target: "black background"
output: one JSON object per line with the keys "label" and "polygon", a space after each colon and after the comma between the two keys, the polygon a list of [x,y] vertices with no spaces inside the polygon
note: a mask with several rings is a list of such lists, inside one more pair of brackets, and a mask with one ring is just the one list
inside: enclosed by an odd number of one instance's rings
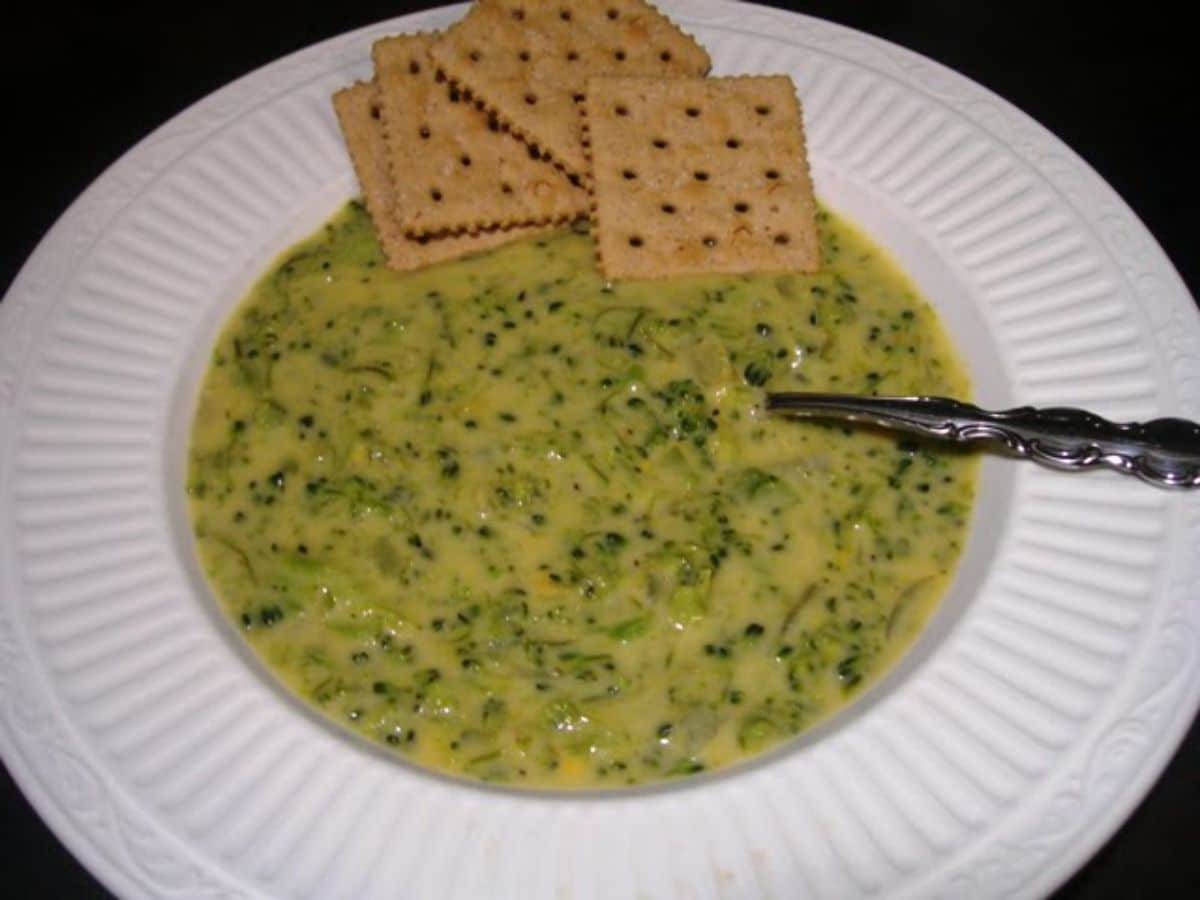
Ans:
{"label": "black background", "polygon": [[[5,95],[0,184],[6,202],[0,220],[0,286],[6,288],[43,234],[81,191],[134,143],[187,105],[273,59],[335,34],[422,7],[423,2],[327,2],[309,10],[294,0],[290,3],[197,4],[129,3],[116,12],[92,5],[23,3],[5,13],[0,79]],[[1198,113],[1195,35],[1161,5],[1035,3],[1017,0],[999,4],[928,0],[869,3],[776,1],[772,4],[830,19],[891,40],[959,70],[1018,105],[1071,145],[1124,197],[1162,244],[1194,294],[1200,286],[1194,223],[1200,206],[1195,145],[1186,136]],[[1155,790],[1103,850],[1055,895],[1060,899],[1200,896],[1200,728],[1194,727]],[[5,773],[0,773],[3,893],[14,896],[91,898],[108,896],[43,826]]]}

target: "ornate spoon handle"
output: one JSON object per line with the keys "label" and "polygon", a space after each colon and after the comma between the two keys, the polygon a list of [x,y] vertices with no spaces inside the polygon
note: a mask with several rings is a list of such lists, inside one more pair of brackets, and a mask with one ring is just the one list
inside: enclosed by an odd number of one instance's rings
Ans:
{"label": "ornate spoon handle", "polygon": [[955,442],[985,442],[999,446],[1011,453],[1058,469],[1079,469],[1103,466],[1134,475],[1150,483],[1169,487],[1200,488],[1200,424],[1177,418],[1162,418],[1143,423],[1114,423],[1086,411],[1070,408],[1020,408],[993,412],[965,403],[941,397],[875,397],[814,393],[768,393],[766,409],[799,417],[849,420]]}

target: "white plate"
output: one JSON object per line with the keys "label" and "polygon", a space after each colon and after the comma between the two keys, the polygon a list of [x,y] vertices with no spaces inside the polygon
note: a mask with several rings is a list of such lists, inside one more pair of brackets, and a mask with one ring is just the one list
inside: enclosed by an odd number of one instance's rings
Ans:
{"label": "white plate", "polygon": [[[195,105],[131,151],[77,201],[34,254],[0,307],[0,748],[14,777],[67,846],[122,896],[532,897],[697,896],[1037,896],[1051,891],[1109,836],[1156,778],[1198,707],[1200,497],[1165,493],[1104,473],[1068,477],[989,459],[966,558],[946,604],[898,672],[837,720],[744,770],[621,796],[544,796],[477,787],[423,774],[340,733],[272,683],[218,615],[194,562],[182,488],[183,457],[195,386],[218,326],[271,256],[315,227],[355,190],[327,98],[334,89],[369,73],[368,46],[382,34],[447,25],[462,9],[443,9],[396,20],[320,44],[254,73]],[[1155,243],[1110,188],[1056,138],[1002,100],[942,66],[876,39],[802,16],[715,0],[662,4],[711,49],[718,73],[788,71],[802,90],[818,192],[892,250],[935,304],[969,360],[980,401],[1081,404],[1118,419],[1200,414],[1200,327],[1190,297]]]}

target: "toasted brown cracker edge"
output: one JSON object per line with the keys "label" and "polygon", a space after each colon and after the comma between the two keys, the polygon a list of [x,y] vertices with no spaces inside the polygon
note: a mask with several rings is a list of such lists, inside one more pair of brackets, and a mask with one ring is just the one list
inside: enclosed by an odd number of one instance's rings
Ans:
{"label": "toasted brown cracker edge", "polygon": [[[644,76],[703,75],[712,64],[704,47],[646,0],[573,0],[569,4],[550,0],[477,0],[464,18],[447,30],[429,51],[443,73],[454,83],[478,98],[513,133],[569,173],[586,179],[588,170],[576,108],[582,98],[587,77],[594,74],[622,75],[622,71]],[[492,52],[507,53],[509,76],[515,61],[528,70],[524,79],[487,77],[472,71],[482,52],[474,44],[486,46],[490,63]],[[614,22],[607,30],[629,29],[598,42],[573,40],[569,32],[579,30],[582,15],[593,25]],[[562,60],[553,68],[552,77],[531,84],[528,67],[546,66],[548,60]],[[600,69],[594,60],[583,60],[583,53],[594,53],[593,45],[614,56],[612,64]],[[659,42],[643,53],[626,53],[637,41],[649,45],[648,27]],[[576,76],[570,64],[582,62],[590,70]],[[550,115],[542,116],[540,110],[552,106]],[[561,16],[569,12],[572,19],[563,22]],[[545,80],[553,83],[548,91],[542,84]]]}
{"label": "toasted brown cracker edge", "polygon": [[437,35],[429,33],[386,37],[373,44],[372,55],[376,69],[375,81],[381,103],[383,129],[399,227],[411,237],[471,233],[495,227],[564,223],[587,213],[588,199],[583,188],[573,185],[560,170],[532,155],[527,146],[505,130],[458,88],[437,81],[427,52]]}
{"label": "toasted brown cracker edge", "polygon": [[491,249],[512,241],[542,233],[545,229],[534,227],[522,227],[484,232],[474,235],[454,236],[421,241],[408,238],[396,224],[393,214],[394,197],[386,164],[382,129],[374,111],[376,87],[370,83],[359,82],[334,94],[332,101],[365,202],[389,267],[398,271],[409,271]]}

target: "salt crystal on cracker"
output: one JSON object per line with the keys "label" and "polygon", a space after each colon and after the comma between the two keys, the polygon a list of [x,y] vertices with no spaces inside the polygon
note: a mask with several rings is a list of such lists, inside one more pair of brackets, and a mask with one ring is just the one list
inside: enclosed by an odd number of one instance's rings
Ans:
{"label": "salt crystal on cracker", "polygon": [[379,104],[374,84],[359,83],[335,93],[333,103],[364,198],[365,203],[390,268],[402,271],[415,269],[490,249],[517,239],[540,233],[545,229],[535,227],[483,232],[477,234],[422,240],[408,238],[398,224],[394,214],[395,199],[387,166],[385,141],[379,118]]}
{"label": "salt crystal on cracker", "polygon": [[399,226],[411,237],[475,231],[497,226],[561,223],[587,213],[587,193],[551,164],[541,160],[464,95],[460,89],[437,79],[427,54],[434,35],[404,35],[380,40],[372,47]]}
{"label": "salt crystal on cracker", "polygon": [[700,79],[596,78],[589,81],[584,109],[592,173],[594,229],[601,269],[608,278],[642,278],[712,272],[790,271],[813,272],[821,265],[815,202],[807,159],[800,104],[790,77],[771,76]]}
{"label": "salt crystal on cracker", "polygon": [[434,45],[430,54],[446,75],[478,97],[528,143],[546,152],[567,170],[585,177],[587,166],[577,105],[584,96],[588,77],[600,75],[675,76],[703,75],[710,67],[709,57],[701,46],[643,0],[477,0],[464,19],[449,29]]}

